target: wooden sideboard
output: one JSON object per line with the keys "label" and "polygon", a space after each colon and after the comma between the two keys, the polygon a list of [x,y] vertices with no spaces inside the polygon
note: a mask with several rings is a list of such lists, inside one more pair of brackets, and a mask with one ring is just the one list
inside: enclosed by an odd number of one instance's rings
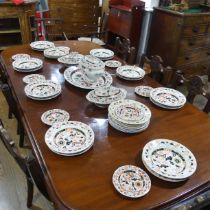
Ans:
{"label": "wooden sideboard", "polygon": [[137,50],[138,48],[142,24],[143,14],[144,4],[145,3],[138,0],[134,0],[130,1],[126,0],[111,0],[109,1],[110,13],[109,11],[108,25],[107,32],[108,30],[107,39],[108,45],[114,45],[115,39],[118,36],[122,38],[129,38],[131,42],[131,46],[134,46]]}
{"label": "wooden sideboard", "polygon": [[34,21],[33,22],[33,18],[35,15],[35,9],[36,3],[24,4],[17,6],[14,3],[10,2],[2,2],[4,3],[0,3],[0,50],[2,50],[8,47],[16,45],[29,43],[32,41],[35,31],[35,27],[33,27]]}
{"label": "wooden sideboard", "polygon": [[210,12],[208,12],[208,6],[206,12],[194,13],[186,13],[176,12],[165,9],[159,8],[155,8],[152,20],[150,36],[148,46],[148,56],[155,55],[155,54],[160,55],[163,59],[164,65],[169,65],[178,69],[182,70],[185,74],[189,75],[194,74],[199,74],[210,71]]}

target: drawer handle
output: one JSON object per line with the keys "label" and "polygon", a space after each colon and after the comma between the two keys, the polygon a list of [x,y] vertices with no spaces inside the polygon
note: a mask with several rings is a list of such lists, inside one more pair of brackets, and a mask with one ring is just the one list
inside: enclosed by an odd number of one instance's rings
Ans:
{"label": "drawer handle", "polygon": [[189,46],[192,46],[196,44],[192,41],[190,41],[189,44]]}
{"label": "drawer handle", "polygon": [[208,55],[210,55],[210,52],[205,53]]}
{"label": "drawer handle", "polygon": [[189,60],[191,58],[187,56],[186,55],[185,60]]}

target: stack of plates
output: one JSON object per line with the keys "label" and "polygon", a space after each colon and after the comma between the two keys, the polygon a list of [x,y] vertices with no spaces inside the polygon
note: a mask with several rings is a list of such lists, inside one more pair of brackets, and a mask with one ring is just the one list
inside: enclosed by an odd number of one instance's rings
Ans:
{"label": "stack of plates", "polygon": [[30,83],[27,85],[26,85],[24,90],[26,95],[30,98],[36,100],[48,100],[57,97],[61,92],[61,85],[50,80],[44,80],[36,83]]}
{"label": "stack of plates", "polygon": [[109,61],[105,61],[105,66],[106,66],[110,68],[117,68],[121,66],[122,65],[121,62],[120,62],[116,60],[107,60]]}
{"label": "stack of plates", "polygon": [[51,151],[52,151],[60,155],[70,156],[74,156],[79,155],[86,152],[87,151],[93,146],[94,142],[94,133],[92,129],[87,125],[81,122],[75,121],[66,121],[68,122],[54,123],[52,127],[49,128],[45,135],[45,142]]}
{"label": "stack of plates", "polygon": [[37,82],[45,80],[45,76],[38,74],[32,74],[28,75],[24,77],[23,78],[23,82],[27,84],[32,83],[37,83]]}
{"label": "stack of plates", "polygon": [[144,146],[142,154],[142,160],[145,166],[148,170],[150,172],[155,176],[163,180],[173,182],[178,182],[183,181],[192,176],[195,171],[197,167],[197,163],[195,158],[191,151],[183,145],[175,141],[170,140],[166,139],[157,139],[151,141]]}
{"label": "stack of plates", "polygon": [[53,42],[45,41],[35,41],[34,43],[33,41],[30,45],[33,50],[42,51],[44,51],[46,49],[51,48],[55,46]]}
{"label": "stack of plates", "polygon": [[64,64],[64,65],[68,67],[68,66],[73,65],[78,65],[80,61],[84,56],[83,55],[76,52],[71,52],[70,54],[63,56],[59,58],[58,59],[59,62]]}
{"label": "stack of plates", "polygon": [[139,67],[135,66],[125,65],[126,66],[121,66],[117,68],[116,73],[117,76],[126,80],[138,80],[142,79],[145,75],[145,71]]}
{"label": "stack of plates", "polygon": [[62,46],[58,46],[60,47],[55,47],[49,48],[45,50],[44,51],[44,56],[51,59],[58,59],[58,58],[69,54],[70,48],[68,47]]}
{"label": "stack of plates", "polygon": [[121,194],[127,197],[132,198],[137,198],[141,197],[145,195],[150,191],[151,187],[151,181],[147,173],[140,168],[132,165],[126,165],[118,168],[114,173],[112,178],[112,182],[116,190]]}
{"label": "stack of plates", "polygon": [[102,60],[108,60],[113,58],[114,56],[114,52],[108,49],[94,49],[90,51],[90,55],[91,55],[98,58]]}
{"label": "stack of plates", "polygon": [[43,66],[43,61],[37,58],[31,58],[27,59],[18,59],[13,62],[12,65],[15,70],[19,72],[33,72],[38,70],[42,68]]}
{"label": "stack of plates", "polygon": [[132,100],[124,99],[126,100],[121,100],[114,102],[113,102],[109,105],[108,112],[108,119],[111,126],[120,131],[127,133],[135,133],[143,131],[149,126],[151,116],[151,112],[149,108],[143,104],[139,102]]}
{"label": "stack of plates", "polygon": [[152,102],[156,105],[163,108],[170,109],[178,109],[182,107],[183,107],[186,102],[186,98],[183,94],[176,90],[168,88],[162,87],[161,87],[153,89],[150,93],[150,98],[151,102]]}
{"label": "stack of plates", "polygon": [[103,108],[105,108],[110,104],[115,101],[116,101],[127,98],[126,97],[127,91],[124,89],[111,86],[104,88],[104,87],[93,90],[88,93],[86,97],[89,102],[95,103],[96,106]]}
{"label": "stack of plates", "polygon": [[152,87],[148,86],[137,86],[135,89],[135,93],[141,96],[146,97],[150,97],[150,92],[154,89]]}
{"label": "stack of plates", "polygon": [[60,122],[65,122],[69,120],[70,118],[70,117],[69,113],[64,110],[60,109],[52,109],[50,110],[49,110],[43,113],[41,117],[41,120],[43,123],[48,125],[51,126],[55,123]]}

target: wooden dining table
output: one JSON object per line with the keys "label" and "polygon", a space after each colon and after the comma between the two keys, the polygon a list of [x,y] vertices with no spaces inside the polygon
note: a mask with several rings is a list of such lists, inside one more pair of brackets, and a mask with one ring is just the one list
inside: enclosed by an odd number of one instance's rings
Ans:
{"label": "wooden dining table", "polygon": [[[100,108],[89,102],[86,98],[88,91],[74,86],[65,81],[64,76],[65,66],[56,60],[45,58],[42,52],[32,50],[28,44],[7,49],[1,53],[1,58],[6,67],[6,72],[8,75],[8,82],[13,92],[22,115],[23,124],[30,141],[34,155],[39,162],[44,172],[46,184],[52,200],[58,209],[99,210],[120,210],[127,209],[131,210],[148,209],[168,209],[175,204],[181,201],[188,199],[205,190],[209,189],[210,179],[210,117],[187,102],[181,109],[174,110],[164,109],[155,105],[147,98],[136,95],[134,91],[135,87],[141,85],[147,85],[158,88],[159,84],[148,76],[138,81],[127,81],[116,76],[116,69],[106,68],[113,78],[113,85],[127,90],[127,98],[138,101],[148,106],[152,114],[151,120],[149,126],[145,131],[134,134],[129,134],[121,132],[111,127],[108,122],[108,110]],[[187,180],[175,183],[162,180],[154,176],[146,170],[141,159],[142,150],[146,143],[154,139],[160,138],[174,140],[184,145],[192,151],[196,158],[198,166],[196,172]],[[49,149],[45,143],[45,134],[49,127],[41,122],[41,115],[46,111],[54,108],[63,109],[70,113],[71,120],[84,122],[93,129],[95,135],[95,139],[93,147],[85,153],[74,157],[68,157],[56,154]],[[22,78],[28,74],[15,71],[12,66],[11,56],[18,53],[26,53],[33,57],[43,60],[43,68],[36,72],[51,80],[60,83],[62,87],[62,94],[53,99],[45,101],[39,101],[28,98],[24,92],[24,85]],[[140,167],[148,173],[151,179],[152,186],[148,194],[143,197],[136,199],[127,198],[117,192],[112,183],[112,175],[117,168],[124,165],[134,165]],[[76,51],[85,55],[92,49],[101,47],[91,42],[73,41],[58,41],[54,43],[58,46],[69,46],[72,51]]]}

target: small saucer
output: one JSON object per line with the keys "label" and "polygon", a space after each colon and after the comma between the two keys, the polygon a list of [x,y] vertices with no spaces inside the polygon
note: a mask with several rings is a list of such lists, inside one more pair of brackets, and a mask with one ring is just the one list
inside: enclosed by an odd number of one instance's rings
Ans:
{"label": "small saucer", "polygon": [[148,86],[137,86],[135,89],[135,93],[141,96],[146,97],[150,97],[150,92],[154,89],[152,87]]}

